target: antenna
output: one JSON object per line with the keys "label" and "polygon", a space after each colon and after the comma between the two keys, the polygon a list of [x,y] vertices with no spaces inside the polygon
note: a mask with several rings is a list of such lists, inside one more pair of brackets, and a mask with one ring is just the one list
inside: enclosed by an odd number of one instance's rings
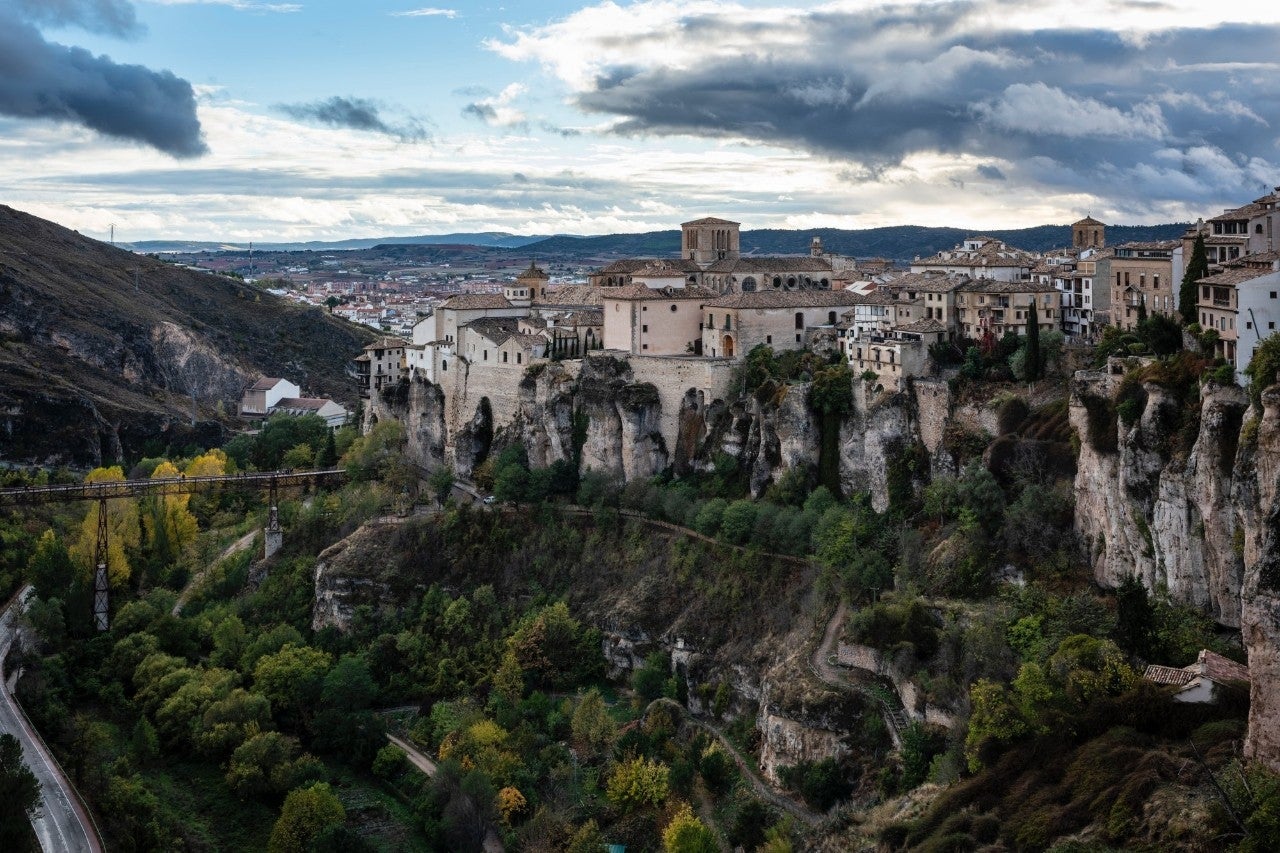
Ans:
{"label": "antenna", "polygon": [[114,232],[115,224],[111,223],[109,226],[110,230],[110,243],[114,248]]}
{"label": "antenna", "polygon": [[253,244],[251,240],[249,243],[249,264],[250,268],[249,272],[251,279],[254,275],[253,250]]}

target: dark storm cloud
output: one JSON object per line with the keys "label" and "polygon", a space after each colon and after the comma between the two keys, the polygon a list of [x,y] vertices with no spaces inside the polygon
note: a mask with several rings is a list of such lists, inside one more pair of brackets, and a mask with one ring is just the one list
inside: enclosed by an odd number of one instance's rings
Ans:
{"label": "dark storm cloud", "polygon": [[[1133,39],[1102,29],[1003,30],[989,25],[966,27],[966,15],[1005,8],[1007,4],[988,2],[906,5],[854,12],[799,12],[782,23],[743,22],[715,13],[690,14],[670,27],[641,34],[642,47],[629,51],[624,40],[608,48],[609,35],[598,38],[603,56],[617,56],[616,63],[593,67],[593,79],[574,95],[581,109],[615,118],[611,131],[625,136],[674,135],[748,139],[808,150],[852,163],[872,174],[922,152],[994,158],[979,174],[986,179],[1013,177],[1098,192],[1149,192],[1151,198],[1192,201],[1250,193],[1278,180],[1280,113],[1280,26],[1230,25],[1159,31]],[[684,49],[711,32],[720,44],[751,44],[751,50],[688,52]],[[680,55],[679,68],[657,62],[638,64],[637,55]]]}
{"label": "dark storm cloud", "polygon": [[279,105],[277,109],[294,118],[313,121],[333,127],[380,133],[409,142],[419,142],[429,138],[429,134],[419,121],[411,120],[393,125],[382,117],[381,108],[376,102],[364,98],[334,96],[322,101],[308,103]]}
{"label": "dark storm cloud", "polygon": [[984,164],[978,166],[976,170],[979,176],[990,180],[1001,181],[1005,181],[1006,177],[1002,171],[997,167]]}
{"label": "dark storm cloud", "polygon": [[[176,157],[192,157],[206,152],[191,84],[167,71],[155,71],[141,66],[117,64],[104,56],[95,56],[86,50],[47,42],[35,26],[17,15],[45,1],[19,0],[18,6],[0,12],[0,114],[27,120],[56,120],[76,123],[107,136],[143,143]],[[107,12],[124,8],[122,3],[62,2],[47,7],[65,16],[63,22],[90,25],[109,32],[128,23],[128,18],[111,18]],[[51,11],[39,20],[50,20]]]}
{"label": "dark storm cloud", "polygon": [[139,35],[143,29],[136,19],[135,11],[129,0],[8,0],[17,15],[35,24],[60,27],[77,26],[89,31],[120,37],[129,37]]}

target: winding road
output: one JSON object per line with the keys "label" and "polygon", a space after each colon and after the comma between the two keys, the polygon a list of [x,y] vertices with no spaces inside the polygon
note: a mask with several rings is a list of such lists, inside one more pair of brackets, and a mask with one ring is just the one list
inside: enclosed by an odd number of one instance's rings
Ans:
{"label": "winding road", "polygon": [[17,637],[17,615],[33,589],[28,586],[11,599],[0,616],[0,681],[4,682],[0,694],[0,730],[13,735],[21,743],[24,761],[34,774],[41,787],[41,800],[38,812],[31,822],[44,853],[102,853],[103,848],[89,816],[55,761],[13,697],[10,680],[4,670],[4,660]]}

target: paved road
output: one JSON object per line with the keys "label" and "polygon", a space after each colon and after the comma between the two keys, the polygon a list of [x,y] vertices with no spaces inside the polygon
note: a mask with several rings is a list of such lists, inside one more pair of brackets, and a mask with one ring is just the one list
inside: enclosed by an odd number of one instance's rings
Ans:
{"label": "paved road", "polygon": [[103,849],[93,829],[90,820],[58,767],[26,720],[11,694],[11,686],[3,670],[3,662],[16,638],[16,613],[20,608],[17,602],[26,598],[29,587],[11,601],[0,617],[0,681],[4,682],[0,694],[0,730],[16,736],[22,745],[24,760],[40,784],[42,798],[38,815],[32,822],[43,851],[47,853],[102,853]]}

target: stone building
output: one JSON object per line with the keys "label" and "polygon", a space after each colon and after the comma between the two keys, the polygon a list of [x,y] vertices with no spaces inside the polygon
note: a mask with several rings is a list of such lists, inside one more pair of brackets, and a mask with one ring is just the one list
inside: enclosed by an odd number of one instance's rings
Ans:
{"label": "stone building", "polygon": [[911,273],[922,273],[930,271],[965,275],[973,279],[990,279],[999,281],[1014,282],[1026,280],[1038,262],[1038,258],[1030,253],[1008,246],[1002,241],[986,236],[967,237],[958,247],[924,259],[918,258],[911,263],[910,269]]}
{"label": "stone building", "polygon": [[1147,313],[1174,317],[1178,312],[1178,293],[1183,271],[1182,244],[1177,240],[1155,242],[1131,242],[1115,247],[1115,255],[1110,261],[1110,287],[1111,319],[1113,324],[1124,330],[1132,330],[1137,324],[1140,306],[1145,305]]}
{"label": "stone building", "polygon": [[1072,224],[1072,247],[1077,250],[1104,248],[1106,244],[1105,235],[1105,224],[1087,215],[1086,217]]}
{"label": "stone building", "polygon": [[1280,330],[1280,252],[1267,252],[1245,257],[1222,270],[1197,281],[1197,318],[1203,328],[1216,330],[1219,339],[1215,345],[1215,355],[1224,358],[1235,366],[1238,381],[1245,382],[1243,371],[1248,365],[1258,344],[1264,339]]}
{"label": "stone building", "polygon": [[396,383],[407,374],[406,353],[407,342],[402,339],[390,336],[384,336],[365,346],[362,353],[355,358],[357,379],[361,389],[361,396],[367,397],[385,387]]}
{"label": "stone building", "polygon": [[834,330],[840,320],[840,315],[856,304],[868,301],[868,297],[846,290],[769,291],[739,293],[722,296],[706,301],[702,307],[701,352],[709,357],[741,358],[757,345],[763,344],[776,350],[801,349],[807,345],[809,333],[816,327],[825,327]]}
{"label": "stone building", "polygon": [[246,418],[264,418],[269,415],[272,409],[282,398],[297,398],[300,394],[300,387],[282,378],[262,377],[243,392],[240,407],[240,416]]}
{"label": "stone building", "polygon": [[1010,332],[1025,337],[1032,301],[1037,305],[1038,325],[1043,333],[1058,328],[1059,316],[1058,308],[1059,296],[1053,285],[1028,280],[1014,282],[989,279],[976,279],[962,286],[955,293],[956,307],[960,336],[975,340],[990,336],[997,340]]}
{"label": "stone building", "polygon": [[[702,304],[717,296],[715,292],[697,285],[673,285],[651,286],[640,281],[631,284],[603,290],[603,342],[606,349],[626,352],[635,355],[675,355],[700,354],[702,337],[701,316]],[[647,280],[655,282],[664,280],[651,275]]]}

